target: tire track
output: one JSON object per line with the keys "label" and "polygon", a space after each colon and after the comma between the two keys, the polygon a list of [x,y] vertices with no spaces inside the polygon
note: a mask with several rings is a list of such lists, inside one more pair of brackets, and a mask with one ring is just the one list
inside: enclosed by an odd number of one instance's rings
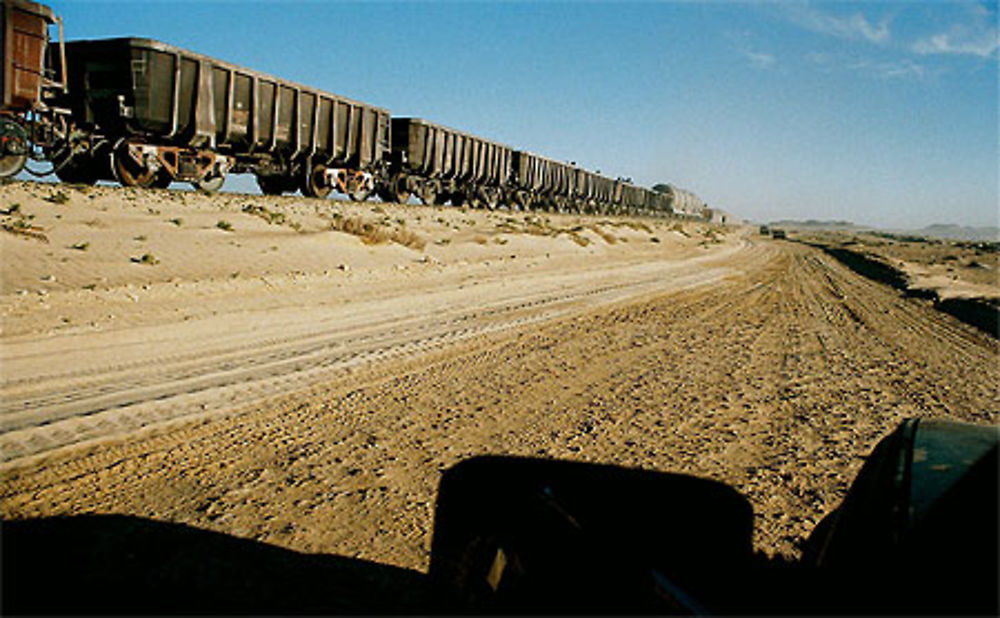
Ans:
{"label": "tire track", "polygon": [[38,378],[26,390],[24,380],[4,383],[0,411],[0,462],[10,462],[74,444],[126,433],[180,419],[188,419],[250,404],[254,401],[305,388],[364,365],[415,356],[462,341],[537,324],[591,308],[650,293],[709,285],[728,274],[725,255],[690,263],[644,264],[616,271],[611,283],[609,275],[565,281],[556,276],[544,289],[516,294],[487,306],[477,306],[474,298],[467,300],[467,307],[423,316],[406,316],[339,331],[324,322],[322,330],[287,338],[269,337],[266,345],[234,347],[157,357],[154,347],[147,359],[132,363],[95,368],[83,374],[75,370],[68,379],[58,374]]}
{"label": "tire track", "polygon": [[[211,422],[166,421],[156,431],[132,433],[17,461],[6,469],[0,495],[0,513],[13,518],[86,512],[119,513],[175,522],[302,551],[354,557],[416,569],[426,569],[435,493],[440,471],[472,455],[487,453],[583,460],[714,478],[735,487],[754,505],[754,546],[767,553],[794,557],[803,538],[839,502],[872,445],[903,418],[915,416],[994,422],[999,418],[996,342],[917,301],[862,279],[809,248],[765,242],[724,262],[728,274],[710,283],[673,290],[663,281],[598,293],[613,282],[595,282],[587,289],[551,291],[565,303],[511,312],[492,306],[492,320],[480,317],[427,332],[390,350],[372,349],[351,368],[329,372],[330,380],[275,400],[265,399]],[[247,383],[260,397],[273,387],[266,380]],[[273,377],[291,384],[300,373]],[[566,313],[546,319],[542,313],[564,309]],[[525,328],[504,326],[523,317]]]}

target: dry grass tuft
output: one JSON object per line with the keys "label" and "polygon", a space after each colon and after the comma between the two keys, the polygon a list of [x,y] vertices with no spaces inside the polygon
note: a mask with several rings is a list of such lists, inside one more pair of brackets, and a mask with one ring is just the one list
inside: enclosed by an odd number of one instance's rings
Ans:
{"label": "dry grass tuft", "polygon": [[403,246],[417,250],[423,250],[427,243],[426,239],[411,230],[405,229],[400,229],[393,232],[391,239],[394,242]]}
{"label": "dry grass tuft", "polygon": [[24,213],[20,208],[20,204],[13,204],[8,209],[0,211],[3,218],[0,222],[0,228],[9,233],[34,239],[45,243],[49,242],[48,238],[44,233],[44,229],[33,224],[34,215]]}
{"label": "dry grass tuft", "polygon": [[374,224],[359,217],[342,217],[334,220],[330,225],[331,229],[356,236],[365,244],[372,245],[383,244],[391,241],[406,247],[421,250],[426,246],[426,240],[418,234],[408,229],[388,230],[383,223]]}
{"label": "dry grass tuft", "polygon": [[588,228],[590,229],[604,240],[608,244],[612,245],[618,243],[618,237],[606,231],[595,225]]}

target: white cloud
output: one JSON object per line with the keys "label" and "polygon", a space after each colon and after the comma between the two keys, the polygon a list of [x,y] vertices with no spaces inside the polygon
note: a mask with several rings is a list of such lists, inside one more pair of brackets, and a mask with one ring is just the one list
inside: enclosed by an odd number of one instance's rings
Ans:
{"label": "white cloud", "polygon": [[787,7],[788,14],[791,20],[802,27],[817,32],[841,38],[867,41],[880,44],[889,42],[892,36],[890,28],[891,18],[885,17],[876,22],[871,22],[862,12],[857,12],[850,15],[840,16],[823,12],[808,4],[794,4]]}
{"label": "white cloud", "polygon": [[926,66],[908,60],[881,62],[876,62],[868,60],[861,60],[847,67],[853,70],[882,79],[915,79],[922,80],[929,76]]}
{"label": "white cloud", "polygon": [[921,55],[940,54],[951,54],[972,55],[985,58],[994,55],[1000,46],[1000,38],[996,24],[992,22],[989,15],[982,7],[972,6],[963,22],[953,23],[948,29],[917,40],[911,45],[911,50]]}
{"label": "white cloud", "polygon": [[730,32],[725,35],[730,39],[734,49],[741,55],[749,61],[754,68],[765,70],[777,66],[777,59],[775,55],[769,52],[760,50],[758,46],[751,42],[756,37],[749,31],[741,32]]}
{"label": "white cloud", "polygon": [[740,50],[746,58],[748,58],[753,66],[760,69],[767,69],[773,67],[776,63],[776,58],[771,54],[764,52],[760,52],[747,49]]}

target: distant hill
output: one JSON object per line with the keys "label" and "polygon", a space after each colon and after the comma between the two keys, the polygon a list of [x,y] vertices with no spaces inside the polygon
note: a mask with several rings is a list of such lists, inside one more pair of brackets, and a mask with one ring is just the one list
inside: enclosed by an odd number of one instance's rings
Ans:
{"label": "distant hill", "polygon": [[868,226],[859,225],[849,221],[830,221],[808,220],[803,221],[789,220],[770,222],[768,226],[783,228],[791,230],[816,231],[843,231],[852,232],[879,231],[894,234],[929,237],[950,240],[981,241],[1000,242],[1000,227],[995,226],[977,227],[961,226],[953,224],[934,224],[918,229],[881,229]]}
{"label": "distant hill", "polygon": [[906,230],[905,233],[916,235],[952,240],[981,241],[1000,241],[1000,227],[995,226],[979,227],[960,226],[952,224],[935,224],[916,230]]}

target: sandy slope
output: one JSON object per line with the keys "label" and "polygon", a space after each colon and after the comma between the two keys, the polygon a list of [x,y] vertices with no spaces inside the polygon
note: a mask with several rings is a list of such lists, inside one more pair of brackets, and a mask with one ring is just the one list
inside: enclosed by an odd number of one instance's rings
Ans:
{"label": "sandy slope", "polygon": [[[854,274],[816,249],[731,232],[713,241],[689,223],[680,234],[665,223],[578,230],[590,243],[512,230],[511,215],[430,209],[319,204],[313,200],[178,195],[98,189],[55,206],[43,202],[47,186],[4,187],[4,202],[19,201],[45,229],[50,243],[5,233],[3,242],[3,456],[0,516],[17,519],[55,514],[114,513],[178,522],[302,551],[347,556],[424,571],[427,565],[435,490],[441,470],[473,454],[500,453],[568,458],[695,474],[729,482],[750,498],[757,516],[754,541],[762,551],[794,557],[798,542],[840,499],[872,445],[906,416],[941,416],[992,423],[1000,421],[998,342],[926,306]],[[329,231],[325,209],[408,220],[405,225],[428,240],[424,249],[364,244],[354,236]],[[301,233],[240,211],[248,200],[302,218]],[[154,265],[128,262],[136,235],[160,261]],[[598,220],[551,216],[548,226],[566,230]],[[97,229],[86,251],[65,248]],[[214,227],[220,216],[232,220],[234,233]]]}

